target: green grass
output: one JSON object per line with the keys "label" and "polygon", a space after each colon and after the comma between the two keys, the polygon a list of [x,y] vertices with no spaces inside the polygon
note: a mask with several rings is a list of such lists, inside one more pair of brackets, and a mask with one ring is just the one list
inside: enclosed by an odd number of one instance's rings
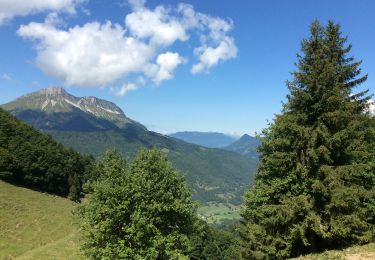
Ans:
{"label": "green grass", "polygon": [[237,206],[233,206],[225,205],[220,203],[218,204],[210,204],[206,206],[203,206],[198,209],[198,213],[200,217],[210,224],[219,224],[219,225],[224,222],[232,221],[236,221],[240,220],[241,217],[239,212],[241,207]]}
{"label": "green grass", "polygon": [[[78,205],[67,199],[34,191],[24,188],[19,187],[0,181],[0,259],[79,259],[77,241],[78,243],[78,233],[76,227],[73,223],[72,211]],[[300,257],[295,259],[301,260],[358,259],[375,259],[375,243],[371,243],[367,245],[351,247],[343,250],[333,250],[318,254],[312,254]],[[198,208],[198,212],[200,216],[205,218],[208,223],[213,224],[217,224],[226,220],[237,220],[240,218],[239,211],[239,207],[229,206],[222,204],[212,204]]]}
{"label": "green grass", "polygon": [[337,260],[346,259],[350,260],[369,259],[375,259],[375,243],[371,243],[366,245],[360,246],[355,246],[351,247],[341,250],[332,250],[328,251],[318,254],[312,254],[304,256],[297,258],[294,259],[297,260]]}
{"label": "green grass", "polygon": [[77,204],[67,199],[34,191],[24,188],[19,187],[0,181],[0,259],[78,259],[78,250],[77,245],[78,233],[76,228],[73,224],[72,211]]}

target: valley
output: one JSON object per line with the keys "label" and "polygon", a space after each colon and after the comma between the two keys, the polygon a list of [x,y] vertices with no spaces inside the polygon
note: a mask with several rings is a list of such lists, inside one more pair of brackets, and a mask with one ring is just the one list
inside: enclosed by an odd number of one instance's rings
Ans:
{"label": "valley", "polygon": [[204,204],[210,203],[220,203],[238,205],[242,202],[242,195],[252,181],[256,170],[257,158],[248,158],[235,152],[193,144],[171,137],[147,130],[143,125],[127,117],[123,111],[113,103],[93,97],[78,98],[70,94],[61,88],[53,87],[31,93],[23,96],[2,106],[5,109],[9,111],[19,119],[42,131],[47,133],[64,145],[86,155],[100,156],[108,149],[115,149],[123,154],[130,160],[142,149],[158,148],[166,153],[176,169],[186,178],[193,192],[193,198]]}

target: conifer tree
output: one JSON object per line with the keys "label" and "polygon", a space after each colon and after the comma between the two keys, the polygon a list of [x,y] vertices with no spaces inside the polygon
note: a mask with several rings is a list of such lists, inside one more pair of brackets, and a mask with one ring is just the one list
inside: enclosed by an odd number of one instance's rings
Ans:
{"label": "conifer tree", "polygon": [[374,143],[375,133],[371,117],[368,111],[369,97],[366,90],[355,94],[354,88],[367,80],[367,75],[361,76],[360,62],[355,61],[349,54],[352,45],[346,45],[347,39],[341,35],[340,26],[330,21],[327,26],[323,26],[316,20],[310,27],[311,36],[302,42],[302,54],[298,55],[297,70],[292,73],[293,80],[286,83],[290,92],[281,114],[262,132],[261,161],[255,183],[246,194],[242,215],[246,226],[245,237],[249,258],[281,258],[359,243],[369,242],[374,239],[375,204]]}

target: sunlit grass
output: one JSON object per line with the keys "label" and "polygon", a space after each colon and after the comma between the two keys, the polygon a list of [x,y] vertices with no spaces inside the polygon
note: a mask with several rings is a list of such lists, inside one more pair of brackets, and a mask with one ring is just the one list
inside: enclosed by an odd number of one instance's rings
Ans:
{"label": "sunlit grass", "polygon": [[78,234],[76,226],[73,223],[72,210],[78,205],[67,199],[11,185],[4,182],[0,181],[0,259],[40,259],[76,259],[78,250],[77,245]]}

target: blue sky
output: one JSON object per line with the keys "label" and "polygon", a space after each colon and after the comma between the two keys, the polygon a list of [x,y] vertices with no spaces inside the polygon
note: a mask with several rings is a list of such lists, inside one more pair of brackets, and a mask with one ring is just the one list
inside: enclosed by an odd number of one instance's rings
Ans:
{"label": "blue sky", "polygon": [[[164,133],[186,130],[207,131],[239,134],[260,132],[281,108],[281,104],[287,93],[285,81],[291,78],[290,73],[293,69],[302,38],[307,37],[309,24],[316,18],[325,23],[330,19],[341,24],[343,33],[349,36],[349,42],[353,44],[352,54],[363,61],[362,70],[370,75],[368,80],[361,88],[369,88],[371,93],[375,93],[375,20],[373,16],[375,9],[375,0],[318,0],[314,1],[302,0],[248,0],[226,1],[222,0],[150,1],[143,3],[139,0],[125,1],[85,0],[28,0],[28,6],[22,6],[26,1],[0,0],[0,103],[6,103],[21,95],[52,85],[62,86],[75,96],[95,96],[112,101],[121,107],[128,116],[146,125],[149,129]],[[87,33],[100,34],[100,41],[82,42]],[[194,19],[187,21],[181,10],[194,10]],[[147,21],[154,17],[162,19],[162,24]],[[97,57],[104,60],[105,66],[97,66]],[[160,33],[166,28],[171,29],[165,34]],[[128,47],[121,46],[126,42]]]}

